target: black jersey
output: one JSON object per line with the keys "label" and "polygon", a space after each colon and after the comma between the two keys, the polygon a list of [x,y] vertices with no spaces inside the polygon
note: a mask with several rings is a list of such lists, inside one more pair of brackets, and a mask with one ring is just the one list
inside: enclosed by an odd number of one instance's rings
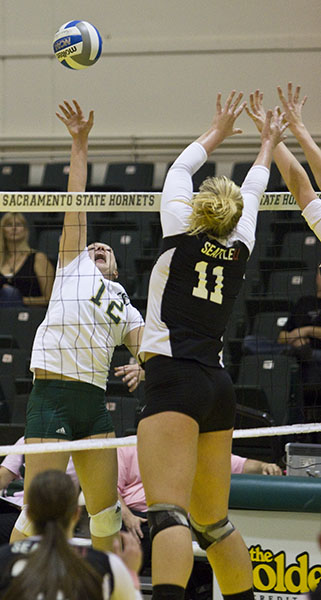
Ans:
{"label": "black jersey", "polygon": [[[36,538],[28,538],[23,540],[15,542],[12,544],[6,544],[0,547],[0,597],[8,587],[13,577],[19,574],[27,565],[27,555],[38,547],[40,541]],[[84,560],[89,562],[94,569],[103,577],[105,577],[106,585],[110,595],[114,588],[114,574],[110,562],[108,554],[95,550],[92,547],[75,545],[74,547]]]}
{"label": "black jersey", "polygon": [[196,141],[184,150],[172,166],[167,175],[162,195],[161,206],[161,219],[163,234],[163,245],[161,253],[152,271],[149,287],[146,321],[140,352],[140,359],[144,361],[146,353],[154,353],[176,358],[196,360],[206,365],[213,366],[219,364],[219,353],[222,347],[221,339],[232,311],[234,302],[241,287],[247,260],[255,242],[255,231],[259,201],[267,183],[269,174],[268,168],[258,164],[251,168],[241,188],[244,204],[242,214],[235,228],[227,238],[216,240],[206,235],[193,236],[188,234],[189,220],[192,210],[193,189],[192,184],[192,175],[207,158],[204,147]]}
{"label": "black jersey", "polygon": [[161,320],[165,323],[169,333],[169,339],[173,357],[195,359],[207,365],[217,364],[219,352],[222,348],[222,337],[228,320],[231,314],[235,300],[242,285],[246,264],[249,254],[248,248],[241,242],[237,241],[230,247],[226,247],[217,241],[210,239],[205,235],[196,237],[185,234],[163,239],[163,249],[169,249],[174,244],[167,280],[161,300]]}

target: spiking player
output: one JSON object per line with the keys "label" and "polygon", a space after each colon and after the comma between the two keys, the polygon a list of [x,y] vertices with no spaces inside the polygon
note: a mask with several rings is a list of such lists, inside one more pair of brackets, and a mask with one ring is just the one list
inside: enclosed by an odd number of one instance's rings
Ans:
{"label": "spiking player", "polygon": [[[45,319],[37,331],[32,351],[31,366],[35,379],[28,405],[25,437],[27,443],[114,437],[114,428],[106,406],[105,390],[109,367],[115,346],[123,344],[136,356],[140,345],[143,325],[143,318],[132,305],[123,287],[115,281],[117,277],[117,267],[114,253],[108,245],[99,243],[86,247],[86,213],[65,213],[64,225],[60,243],[57,270],[53,290]],[[115,449],[73,452],[73,460],[85,498],[90,520],[90,529],[94,548],[104,550],[110,548],[112,537],[121,528],[121,512],[117,497],[117,455]],[[85,191],[87,172],[88,136],[93,124],[93,110],[86,120],[78,103],[74,100],[74,107],[66,101],[60,105],[61,114],[56,114],[66,126],[72,138],[71,158],[68,191]],[[65,471],[68,460],[66,453],[45,454],[46,456],[26,454],[25,491],[27,495],[30,483],[36,474],[45,469],[53,468]],[[31,534],[31,526],[24,506],[12,536],[12,541]],[[137,385],[136,375],[128,383],[131,390]]]}

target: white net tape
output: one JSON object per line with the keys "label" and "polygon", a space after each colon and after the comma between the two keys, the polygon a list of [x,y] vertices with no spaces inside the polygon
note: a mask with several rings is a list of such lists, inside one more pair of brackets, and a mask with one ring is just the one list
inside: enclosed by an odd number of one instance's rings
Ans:
{"label": "white net tape", "polygon": [[[0,446],[0,456],[11,454],[38,454],[54,452],[71,452],[85,450],[97,450],[108,449],[127,446],[134,446],[137,442],[136,436],[130,436],[130,438],[85,439],[76,441],[70,441],[34,443],[15,446],[8,445]],[[248,438],[300,434],[316,432],[321,432],[321,423],[309,423],[307,424],[299,424],[284,426],[256,428],[235,430],[233,434],[233,439],[242,438]]]}

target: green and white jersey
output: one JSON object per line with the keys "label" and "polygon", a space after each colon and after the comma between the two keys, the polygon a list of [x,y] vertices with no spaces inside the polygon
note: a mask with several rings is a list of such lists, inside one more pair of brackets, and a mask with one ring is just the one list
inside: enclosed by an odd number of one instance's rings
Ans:
{"label": "green and white jersey", "polygon": [[31,370],[39,368],[73,378],[106,389],[106,382],[113,353],[116,346],[122,345],[127,334],[132,330],[143,325],[143,319],[137,309],[132,306],[124,288],[118,283],[104,278],[89,256],[87,248],[65,267],[60,269],[58,263],[53,290],[45,318],[38,328],[34,341],[31,360]]}

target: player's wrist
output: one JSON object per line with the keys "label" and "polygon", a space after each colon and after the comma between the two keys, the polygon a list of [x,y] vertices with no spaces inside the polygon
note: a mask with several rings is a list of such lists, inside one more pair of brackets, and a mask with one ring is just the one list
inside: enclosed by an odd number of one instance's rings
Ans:
{"label": "player's wrist", "polygon": [[298,138],[298,137],[305,136],[307,132],[306,128],[302,121],[299,122],[291,123],[290,122],[289,127],[290,131]]}

